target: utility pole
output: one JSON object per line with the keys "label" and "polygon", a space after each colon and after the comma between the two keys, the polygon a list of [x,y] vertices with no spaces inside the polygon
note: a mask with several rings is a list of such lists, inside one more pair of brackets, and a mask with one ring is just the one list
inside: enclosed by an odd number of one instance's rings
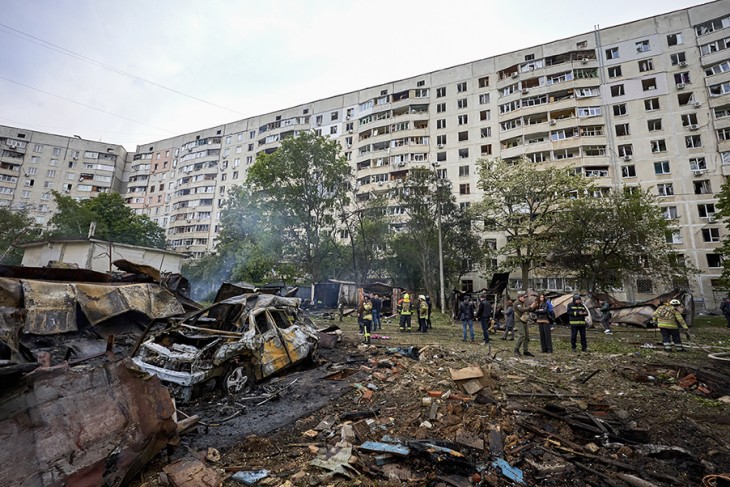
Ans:
{"label": "utility pole", "polygon": [[442,227],[441,222],[442,218],[440,189],[441,189],[440,179],[438,175],[438,171],[436,169],[438,163],[431,163],[436,179],[436,185],[437,221],[438,239],[439,261],[440,300],[442,314],[445,314],[445,299],[444,276],[443,254],[442,231]]}

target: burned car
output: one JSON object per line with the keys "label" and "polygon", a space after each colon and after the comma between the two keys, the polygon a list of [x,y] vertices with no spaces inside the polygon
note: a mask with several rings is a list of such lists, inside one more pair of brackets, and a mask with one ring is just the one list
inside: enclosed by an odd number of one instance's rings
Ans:
{"label": "burned car", "polygon": [[133,359],[140,367],[160,378],[181,401],[188,401],[200,389],[211,389],[217,385],[223,386],[230,393],[242,392],[252,384],[293,365],[314,358],[318,348],[318,335],[311,320],[299,308],[302,299],[255,293],[250,293],[231,297],[216,303],[175,324],[143,343]]}

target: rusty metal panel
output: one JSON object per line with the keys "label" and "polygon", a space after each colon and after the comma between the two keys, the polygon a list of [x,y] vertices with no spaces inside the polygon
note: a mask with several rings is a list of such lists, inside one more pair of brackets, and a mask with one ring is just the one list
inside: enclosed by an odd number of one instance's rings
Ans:
{"label": "rusty metal panel", "polygon": [[70,283],[23,280],[21,282],[24,295],[24,303],[27,313],[24,332],[41,335],[50,334],[56,334],[77,331],[75,292],[74,286]]}
{"label": "rusty metal panel", "polygon": [[22,287],[20,282],[16,279],[0,278],[0,307],[7,307],[18,308],[22,307]]}
{"label": "rusty metal panel", "polygon": [[76,298],[82,311],[93,326],[111,318],[130,311],[140,312],[150,319],[158,319],[183,314],[184,310],[173,294],[156,284],[134,284],[119,286],[108,286],[89,284],[75,284]]}

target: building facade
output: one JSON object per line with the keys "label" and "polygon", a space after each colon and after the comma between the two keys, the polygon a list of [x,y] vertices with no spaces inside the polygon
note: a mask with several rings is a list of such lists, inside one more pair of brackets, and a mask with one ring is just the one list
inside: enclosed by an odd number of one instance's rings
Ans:
{"label": "building facade", "polygon": [[[147,214],[165,229],[172,248],[198,257],[213,250],[226,190],[245,181],[246,172],[258,154],[274,151],[282,139],[308,129],[338,140],[353,169],[360,198],[390,189],[414,167],[429,166],[451,181],[457,201],[465,207],[480,199],[476,161],[481,158],[528,159],[545,164],[569,165],[596,183],[595,198],[626,187],[639,186],[656,193],[667,219],[673,220],[679,230],[670,238],[675,251],[701,272],[691,283],[700,308],[715,309],[719,295],[712,286],[722,270],[718,248],[726,230],[715,218],[716,194],[730,172],[730,0],[721,0],[596,31],[320,100],[175,137],[140,145],[126,160],[122,189],[126,202],[139,213]],[[661,291],[649,280],[639,280],[623,289],[626,299],[641,299]],[[558,277],[536,275],[531,285],[539,289],[572,290],[572,282]],[[485,262],[463,283],[466,289],[483,287],[492,262]],[[497,247],[505,243],[501,235],[484,235]],[[1,130],[7,146],[18,138]],[[3,168],[18,159],[2,157]],[[394,205],[392,215],[403,211]]]}

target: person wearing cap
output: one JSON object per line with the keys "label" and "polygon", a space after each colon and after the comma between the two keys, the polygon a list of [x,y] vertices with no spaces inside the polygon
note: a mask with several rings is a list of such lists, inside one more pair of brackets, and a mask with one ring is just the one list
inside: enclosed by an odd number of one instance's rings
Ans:
{"label": "person wearing cap", "polygon": [[365,294],[363,298],[362,313],[362,320],[364,332],[364,343],[370,343],[371,338],[372,326],[372,311],[373,307],[369,295]]}
{"label": "person wearing cap", "polygon": [[402,298],[399,302],[400,326],[400,331],[403,332],[405,331],[410,332],[411,330],[411,319],[412,311],[410,295],[408,292],[405,292]]}
{"label": "person wearing cap", "polygon": [[589,314],[587,308],[583,305],[581,296],[579,294],[575,294],[572,301],[567,307],[567,314],[570,326],[571,326],[571,335],[570,342],[573,353],[577,351],[577,337],[580,332],[581,350],[587,353],[586,325],[587,327],[586,318]]}
{"label": "person wearing cap", "polygon": [[481,327],[483,332],[484,340],[484,344],[488,344],[490,342],[489,331],[489,321],[491,317],[492,313],[492,309],[491,304],[487,299],[486,294],[481,294],[476,314],[476,318],[480,320]]}
{"label": "person wearing cap", "polygon": [[459,308],[459,317],[462,323],[463,337],[463,341],[467,342],[467,328],[468,328],[472,343],[475,337],[473,325],[474,313],[474,307],[469,296],[465,296]]}
{"label": "person wearing cap", "polygon": [[419,295],[418,300],[418,306],[417,310],[419,327],[418,326],[418,331],[423,333],[427,333],[428,324],[427,320],[429,311],[428,306],[425,295]]}
{"label": "person wearing cap", "polygon": [[530,339],[529,334],[529,326],[534,324],[534,311],[538,305],[536,299],[531,305],[527,305],[527,294],[523,291],[519,291],[517,301],[514,305],[514,310],[516,317],[516,324],[520,326],[521,333],[515,345],[514,353],[519,356],[521,346],[523,351],[521,355],[533,357],[534,356],[528,349]]}
{"label": "person wearing cap", "polygon": [[682,303],[676,299],[672,299],[669,303],[662,305],[654,311],[652,318],[661,333],[665,352],[672,352],[672,341],[674,344],[674,348],[679,352],[684,352],[685,350],[682,344],[679,329],[680,327],[686,331],[688,327],[678,308]]}

